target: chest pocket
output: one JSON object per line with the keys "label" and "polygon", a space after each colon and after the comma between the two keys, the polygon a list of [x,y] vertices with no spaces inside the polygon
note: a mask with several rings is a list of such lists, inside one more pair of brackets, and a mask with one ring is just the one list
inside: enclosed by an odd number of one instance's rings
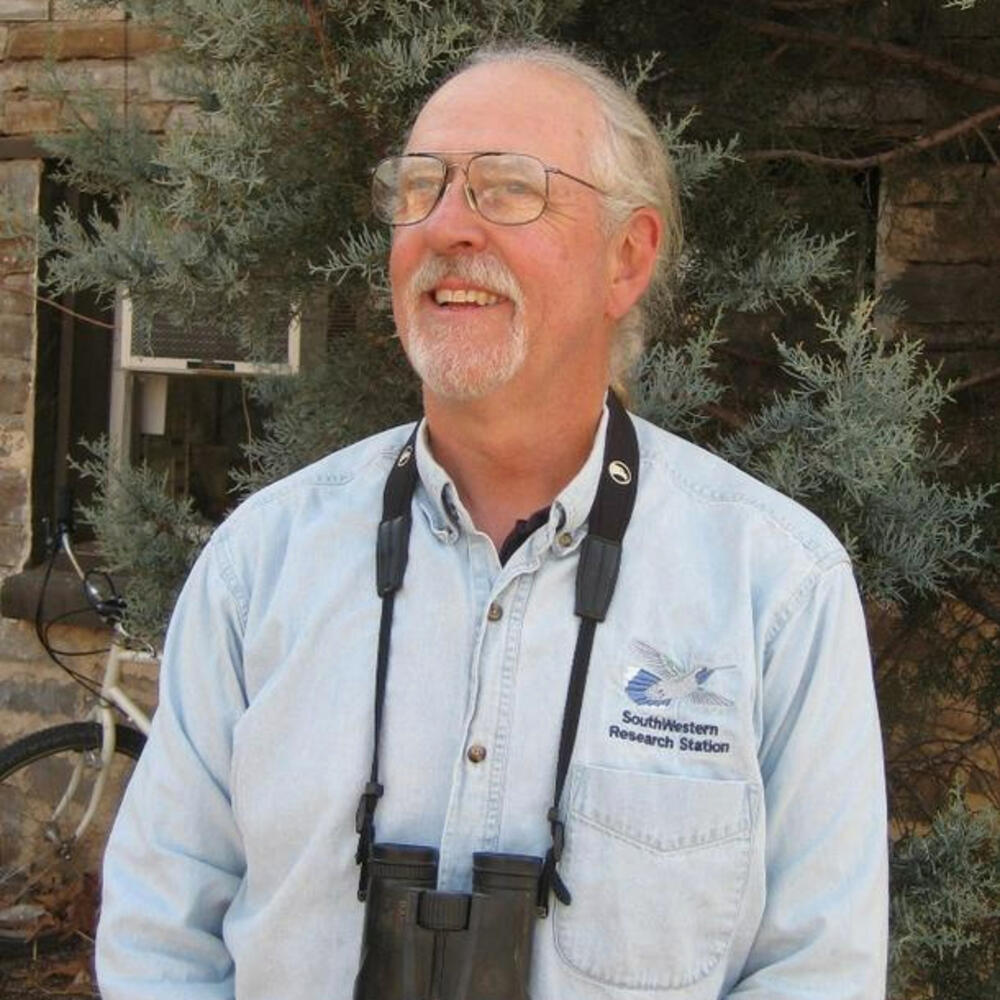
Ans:
{"label": "chest pocket", "polygon": [[578,769],[571,793],[565,849],[560,868],[573,899],[570,906],[554,904],[555,945],[563,960],[583,975],[609,986],[650,990],[686,987],[707,976],[729,947],[747,885],[753,826],[756,820],[756,789],[746,782],[691,779],[674,776],[587,766]]}

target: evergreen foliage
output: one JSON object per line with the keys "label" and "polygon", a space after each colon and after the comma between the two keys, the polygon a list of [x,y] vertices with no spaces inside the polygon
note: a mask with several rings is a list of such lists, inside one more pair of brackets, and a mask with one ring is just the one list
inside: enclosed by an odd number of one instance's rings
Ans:
{"label": "evergreen foliage", "polygon": [[162,637],[162,623],[170,613],[177,596],[177,581],[185,578],[200,550],[208,540],[211,528],[195,511],[191,499],[175,500],[167,495],[165,476],[158,475],[147,466],[117,466],[111,462],[106,438],[86,445],[88,456],[78,467],[82,475],[93,480],[95,487],[92,502],[80,507],[81,518],[93,527],[101,543],[102,567],[128,589],[123,621],[124,629],[138,642],[159,648]]}
{"label": "evergreen foliage", "polygon": [[835,353],[819,353],[778,342],[777,347],[793,386],[721,443],[721,455],[818,512],[848,542],[863,589],[877,600],[894,601],[914,593],[940,590],[947,581],[988,557],[988,546],[977,523],[993,489],[986,487],[955,489],[938,478],[950,457],[929,433],[928,426],[947,400],[947,389],[930,367],[920,368],[920,344],[905,339],[890,345],[879,339],[873,324],[874,299],[862,299],[847,318],[821,310],[819,326]]}
{"label": "evergreen foliage", "polygon": [[918,990],[939,1000],[979,1000],[1000,995],[1000,815],[994,811],[970,812],[960,789],[954,788],[949,804],[936,815],[928,832],[909,834],[896,845],[892,861],[893,896],[891,917],[890,996],[900,999],[917,995]]}
{"label": "evergreen foliage", "polygon": [[[997,820],[988,810],[973,814],[957,798],[935,818],[935,807],[955,775],[975,773],[984,751],[1000,746],[1000,698],[995,639],[984,638],[982,621],[1000,614],[974,585],[995,538],[988,485],[961,484],[967,471],[934,435],[949,388],[922,360],[918,343],[884,341],[874,323],[871,265],[875,196],[872,176],[767,157],[782,147],[850,160],[898,141],[863,116],[846,129],[828,105],[809,101],[835,77],[873,87],[879,79],[855,52],[776,54],[768,38],[773,26],[923,43],[929,26],[975,3],[914,0],[898,3],[704,5],[700,0],[599,2],[522,0],[126,0],[131,15],[158,23],[175,36],[173,86],[192,102],[190,125],[154,140],[137,123],[90,100],[80,131],[48,141],[75,185],[117,197],[119,217],[80,224],[66,215],[40,237],[53,293],[93,287],[109,298],[126,284],[147,330],[157,313],[230,330],[263,359],[294,308],[306,310],[330,288],[353,319],[354,336],[334,338],[298,379],[255,380],[249,390],[270,414],[234,478],[242,493],[257,489],[334,448],[417,413],[417,390],[395,342],[386,308],[385,233],[371,226],[366,171],[381,156],[398,149],[416,106],[469,50],[493,39],[561,37],[603,54],[650,106],[678,166],[688,234],[673,301],[656,304],[653,342],[635,374],[634,407],[656,422],[700,441],[823,515],[852,551],[868,596],[874,631],[894,805],[908,823],[921,803],[931,828],[915,828],[894,848],[894,995],[978,999],[997,987]],[[164,500],[156,473],[139,468],[114,470],[89,510],[110,570],[128,569],[131,627],[155,635],[204,535],[190,504]],[[750,315],[773,338],[775,369],[755,386],[732,385],[727,342]],[[975,728],[958,749],[927,723],[942,698],[975,706]],[[100,480],[106,456],[99,445],[83,469]],[[940,108],[964,108],[965,95],[944,90]],[[668,49],[664,56],[635,51],[636,39]],[[935,650],[925,664],[917,646]]]}

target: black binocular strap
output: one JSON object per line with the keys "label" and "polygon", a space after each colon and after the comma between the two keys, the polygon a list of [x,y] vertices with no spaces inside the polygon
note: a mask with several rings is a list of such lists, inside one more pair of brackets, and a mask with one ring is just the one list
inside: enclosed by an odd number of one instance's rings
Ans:
{"label": "black binocular strap", "polygon": [[419,422],[398,456],[384,486],[382,519],[379,526],[376,553],[376,574],[377,592],[382,600],[377,654],[372,761],[369,779],[359,801],[355,824],[359,839],[355,858],[360,867],[358,898],[363,901],[367,895],[369,857],[374,838],[374,813],[384,789],[379,780],[379,751],[395,594],[402,584],[408,558],[412,499],[418,478],[415,451]]}
{"label": "black binocular strap", "polygon": [[[608,393],[609,416],[601,475],[588,520],[588,532],[581,545],[576,579],[575,614],[581,618],[574,652],[564,711],[557,762],[553,803],[548,812],[551,840],[539,881],[537,906],[541,916],[547,914],[550,890],[566,905],[572,898],[557,868],[563,849],[564,825],[559,818],[558,808],[574,747],[596,626],[605,619],[619,573],[622,541],[634,507],[638,481],[639,461],[638,444],[633,424],[613,391]],[[377,551],[377,587],[382,603],[376,677],[374,742],[371,776],[360,799],[356,819],[359,841],[355,859],[361,868],[358,896],[363,901],[367,892],[368,858],[374,839],[374,811],[384,790],[378,779],[378,758],[395,591],[401,587],[406,568],[411,520],[410,509],[418,475],[414,453],[416,428],[388,476],[383,497],[383,516],[379,527]]]}
{"label": "black binocular strap", "polygon": [[606,616],[615,587],[620,566],[622,542],[632,514],[638,486],[639,452],[634,426],[616,395],[608,392],[609,417],[601,476],[588,519],[588,533],[581,545],[576,580],[575,613],[581,620],[574,652],[564,710],[557,763],[553,801],[547,815],[550,826],[551,840],[540,877],[536,906],[541,915],[547,915],[550,889],[561,903],[570,904],[571,894],[557,871],[564,844],[564,825],[559,815],[559,806],[576,737],[596,627]]}

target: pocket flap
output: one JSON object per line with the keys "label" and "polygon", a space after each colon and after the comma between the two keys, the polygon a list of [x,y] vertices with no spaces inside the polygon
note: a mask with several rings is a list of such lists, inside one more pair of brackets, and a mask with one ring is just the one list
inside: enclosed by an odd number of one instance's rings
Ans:
{"label": "pocket flap", "polygon": [[692,849],[737,837],[745,837],[752,826],[748,783],[741,781],[708,781],[663,774],[628,771],[587,765],[578,771],[570,805],[571,811],[583,820],[652,850],[666,852]]}

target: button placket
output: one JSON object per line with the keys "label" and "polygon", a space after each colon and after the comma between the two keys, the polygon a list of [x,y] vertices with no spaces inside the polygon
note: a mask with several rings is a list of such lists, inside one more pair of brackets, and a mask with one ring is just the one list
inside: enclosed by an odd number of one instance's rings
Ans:
{"label": "button placket", "polygon": [[[462,741],[452,774],[452,786],[440,845],[439,884],[445,888],[461,888],[465,883],[463,873],[470,867],[473,851],[482,849],[483,837],[489,835],[484,819],[491,811],[488,803],[491,767],[496,765],[498,752],[495,737],[497,725],[498,678],[507,628],[494,628],[489,616],[490,606],[503,607],[493,598],[499,594],[490,563],[492,551],[476,533],[466,533],[465,537],[471,585],[470,594],[479,615],[475,629],[477,634],[468,663],[469,678],[468,705],[465,715]],[[484,755],[478,761],[472,759],[480,752],[469,753],[478,746]]]}

